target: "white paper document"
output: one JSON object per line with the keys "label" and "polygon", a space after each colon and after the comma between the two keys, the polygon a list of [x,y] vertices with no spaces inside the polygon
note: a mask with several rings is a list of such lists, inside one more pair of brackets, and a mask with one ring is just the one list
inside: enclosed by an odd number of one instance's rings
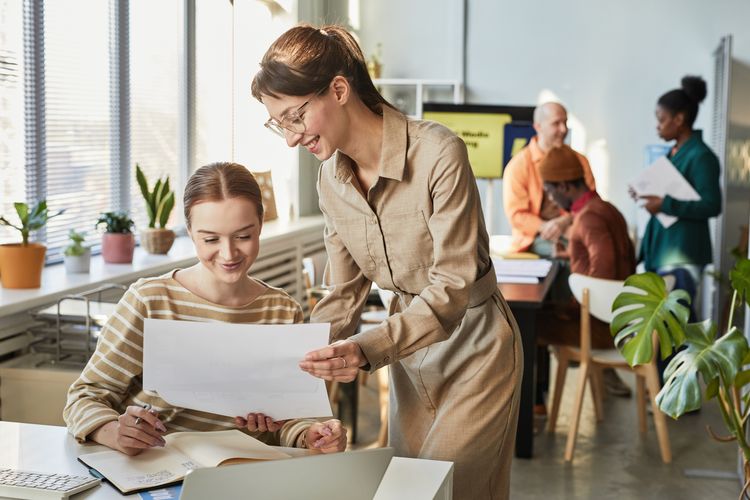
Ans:
{"label": "white paper document", "polygon": [[[665,156],[661,156],[648,167],[642,171],[631,184],[637,195],[652,195],[662,197],[668,195],[675,199],[685,201],[697,201],[701,199],[699,195],[670,161]],[[677,217],[658,212],[656,217],[666,229],[677,221]]]}
{"label": "white paper document", "polygon": [[300,370],[298,364],[308,352],[328,345],[329,324],[295,324],[277,325],[239,324],[145,319],[143,351],[143,389],[157,394],[172,405],[234,417],[260,412],[277,420],[294,418],[332,416],[331,409],[324,381]]}
{"label": "white paper document", "polygon": [[543,278],[548,275],[552,265],[552,261],[545,259],[532,259],[528,260],[508,259],[501,259],[493,258],[492,260],[496,272],[496,276],[498,283],[518,283],[533,284],[539,282],[539,278]]}

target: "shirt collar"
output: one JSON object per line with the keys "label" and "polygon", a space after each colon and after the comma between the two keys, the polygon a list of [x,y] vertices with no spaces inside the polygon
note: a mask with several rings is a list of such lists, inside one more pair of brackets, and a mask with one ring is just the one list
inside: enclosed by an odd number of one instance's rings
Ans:
{"label": "shirt collar", "polygon": [[670,151],[668,158],[672,159],[677,156],[681,156],[681,153],[686,150],[690,150],[693,146],[695,144],[702,142],[702,130],[696,129],[692,131],[691,136],[679,149],[675,151],[674,146]]}
{"label": "shirt collar", "polygon": [[595,191],[591,190],[582,195],[576,200],[572,203],[570,211],[574,215],[581,211],[592,199],[599,198],[599,194]]}
{"label": "shirt collar", "polygon": [[[382,106],[383,112],[383,142],[381,150],[381,162],[378,176],[400,181],[403,179],[406,162],[407,142],[408,136],[407,132],[408,124],[406,117],[402,113],[387,106]],[[341,151],[337,151],[334,158],[335,166],[335,178],[342,183],[349,182],[353,174],[352,165],[352,160]]]}
{"label": "shirt collar", "polygon": [[528,145],[532,163],[536,164],[544,158],[545,154],[540,148],[538,144],[538,137],[535,135],[531,140]]}

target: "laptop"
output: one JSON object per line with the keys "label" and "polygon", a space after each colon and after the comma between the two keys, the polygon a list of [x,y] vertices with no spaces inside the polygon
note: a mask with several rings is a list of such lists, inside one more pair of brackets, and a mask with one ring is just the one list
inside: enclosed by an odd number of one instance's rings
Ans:
{"label": "laptop", "polygon": [[320,499],[328,500],[345,497],[350,500],[372,500],[394,453],[393,448],[378,448],[341,453],[323,454],[287,459],[234,465],[214,468],[203,468],[190,471],[185,478],[179,500],[195,500],[218,499],[227,500],[242,499],[261,500]]}

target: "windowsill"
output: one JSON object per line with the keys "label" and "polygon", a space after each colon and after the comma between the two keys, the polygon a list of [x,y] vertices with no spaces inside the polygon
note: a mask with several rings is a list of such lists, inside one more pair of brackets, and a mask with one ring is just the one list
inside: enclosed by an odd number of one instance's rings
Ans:
{"label": "windowsill", "polygon": [[[194,248],[191,240],[185,235],[176,239],[168,254],[164,255],[149,254],[140,247],[136,247],[132,264],[110,264],[104,263],[101,255],[92,256],[90,273],[67,274],[62,263],[48,266],[43,271],[41,287],[36,289],[8,289],[0,287],[0,317],[48,305],[67,295],[83,292],[107,283],[119,283],[128,285],[141,277],[154,276],[168,272],[173,269],[193,265],[196,261]],[[293,232],[322,226],[323,220],[322,216],[310,216],[291,221],[274,221],[264,224],[261,236],[261,254],[263,250],[263,243],[267,243]]]}

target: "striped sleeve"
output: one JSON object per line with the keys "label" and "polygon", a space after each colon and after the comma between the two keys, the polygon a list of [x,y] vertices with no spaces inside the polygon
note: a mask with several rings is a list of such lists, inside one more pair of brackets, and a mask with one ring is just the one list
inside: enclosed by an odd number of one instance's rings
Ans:
{"label": "striped sleeve", "polygon": [[107,423],[118,419],[120,413],[117,409],[127,396],[131,381],[142,374],[143,340],[143,324],[147,313],[145,303],[134,284],[123,296],[112,315],[102,329],[96,350],[79,377],[69,389],[66,406],[63,413],[63,417],[71,434],[80,442],[84,442],[92,432]]}

